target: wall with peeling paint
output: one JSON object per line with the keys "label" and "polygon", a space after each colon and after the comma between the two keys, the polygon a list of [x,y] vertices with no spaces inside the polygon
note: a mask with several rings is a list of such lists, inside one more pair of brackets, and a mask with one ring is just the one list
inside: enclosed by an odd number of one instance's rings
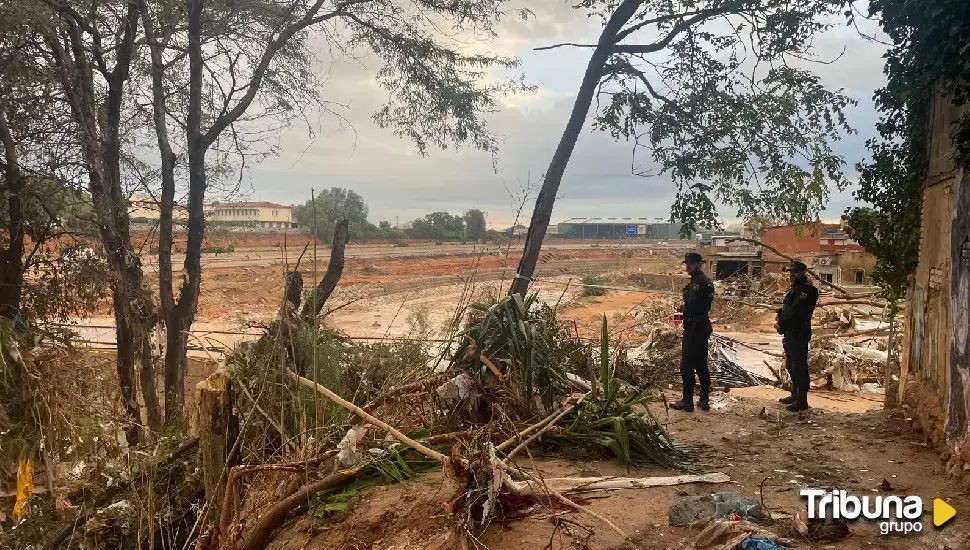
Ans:
{"label": "wall with peeling paint", "polygon": [[964,467],[970,463],[970,439],[967,434],[970,411],[970,341],[968,334],[970,299],[970,170],[963,170],[953,161],[950,125],[961,116],[961,110],[938,94],[932,104],[930,121],[929,168],[924,190],[919,261],[907,305],[902,373],[901,395],[919,421],[920,426],[948,461],[947,468],[954,476],[963,477]]}

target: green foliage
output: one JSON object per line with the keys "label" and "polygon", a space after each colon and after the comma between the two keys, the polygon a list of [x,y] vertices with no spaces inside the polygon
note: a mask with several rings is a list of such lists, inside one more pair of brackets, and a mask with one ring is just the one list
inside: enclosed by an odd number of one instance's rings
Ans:
{"label": "green foliage", "polygon": [[[815,221],[828,196],[830,184],[842,189],[847,185],[842,157],[833,151],[832,144],[851,131],[843,111],[855,102],[843,93],[826,89],[816,75],[789,64],[790,59],[811,57],[812,37],[832,27],[844,8],[844,2],[831,0],[796,0],[791,2],[719,0],[649,0],[637,3],[631,17],[607,39],[612,42],[599,84],[601,103],[594,127],[634,144],[634,172],[643,175],[665,174],[677,188],[671,216],[685,223],[685,232],[702,225],[717,227],[718,204],[735,207],[742,219],[755,215],[775,217],[794,223]],[[588,0],[580,5],[607,20],[628,7],[629,3]],[[637,154],[646,153],[651,169],[639,168]],[[721,25],[720,20],[737,22]]]}
{"label": "green foliage", "polygon": [[581,295],[585,297],[590,297],[603,296],[607,294],[607,289],[600,285],[605,285],[607,281],[603,276],[595,274],[587,274],[582,277],[581,284],[584,285]]}
{"label": "green foliage", "polygon": [[465,239],[473,241],[483,241],[486,237],[487,230],[485,214],[480,209],[470,209],[465,212],[464,216],[465,234]]}
{"label": "green foliage", "polygon": [[316,493],[311,504],[316,515],[348,510],[351,500],[370,488],[389,483],[399,483],[416,478],[420,474],[441,468],[439,463],[421,456],[407,448],[396,445],[387,449],[379,455],[369,459],[362,472],[339,487]]}
{"label": "green foliage", "polygon": [[[880,18],[884,30],[894,43],[886,55],[887,85],[874,94],[881,117],[877,127],[880,136],[867,142],[872,158],[857,166],[862,178],[854,197],[870,206],[846,210],[845,217],[851,236],[878,258],[872,277],[893,303],[905,295],[918,260],[919,237],[923,187],[928,167],[927,133],[932,95],[936,89],[960,106],[968,101],[970,66],[967,54],[970,49],[970,9],[966,3],[956,0],[877,0],[870,4],[871,13]],[[970,116],[964,115],[952,127],[957,160],[965,166],[970,159]]]}
{"label": "green foliage", "polygon": [[462,216],[456,215],[452,215],[447,212],[434,212],[412,222],[411,227],[407,232],[410,237],[415,239],[454,240],[460,240],[464,239],[465,233],[465,220]]}
{"label": "green foliage", "polygon": [[341,219],[348,219],[351,238],[356,239],[369,236],[372,226],[367,220],[369,209],[361,196],[352,190],[336,187],[319,191],[312,201],[308,200],[305,204],[295,206],[294,211],[294,219],[300,226],[312,231],[314,227],[314,203],[316,208],[316,236],[321,240],[329,243],[332,239],[336,223]]}
{"label": "green foliage", "polygon": [[[481,320],[467,328],[464,332],[478,343],[479,349],[497,365],[502,365],[512,384],[518,393],[516,397],[519,404],[526,411],[533,411],[536,398],[548,411],[568,389],[566,374],[571,361],[560,346],[555,319],[540,313],[536,294],[526,298],[513,293],[491,306],[478,303],[470,305],[471,309],[482,313]],[[466,339],[455,355],[462,357],[469,346]]]}
{"label": "green foliage", "polygon": [[[615,378],[609,352],[609,333],[605,315],[602,321],[598,371],[591,369],[590,376],[592,390],[583,403],[568,414],[560,424],[562,428],[549,439],[553,445],[574,452],[581,450],[596,452],[607,452],[627,464],[651,463],[670,468],[683,468],[686,456],[647,408],[650,396],[644,391],[621,387],[621,381]],[[626,396],[622,395],[621,389],[627,389]]]}

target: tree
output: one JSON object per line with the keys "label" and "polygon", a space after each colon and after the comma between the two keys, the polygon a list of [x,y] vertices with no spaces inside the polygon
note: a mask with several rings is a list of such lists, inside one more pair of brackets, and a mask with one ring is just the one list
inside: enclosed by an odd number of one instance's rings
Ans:
{"label": "tree", "polygon": [[384,220],[380,221],[378,226],[378,230],[382,232],[390,232],[391,228],[391,225],[389,221],[382,221]]}
{"label": "tree", "polygon": [[466,232],[466,236],[467,240],[482,241],[485,239],[487,230],[485,214],[481,210],[475,209],[470,209],[464,213],[464,220]]}
{"label": "tree", "polygon": [[[207,153],[220,151],[220,143],[244,157],[243,129],[255,118],[275,117],[283,128],[306,109],[306,99],[316,100],[316,81],[312,68],[313,55],[306,44],[310,29],[320,29],[322,37],[334,40],[334,51],[368,50],[384,62],[377,76],[378,84],[390,91],[388,102],[373,118],[377,124],[413,141],[422,155],[429,147],[467,144],[494,153],[497,144],[481,115],[496,107],[495,95],[519,86],[509,83],[481,86],[481,78],[490,67],[514,68],[516,60],[486,55],[465,55],[440,38],[439,25],[444,20],[457,29],[489,33],[506,0],[471,0],[451,3],[362,0],[257,2],[206,5],[205,0],[187,0],[185,13],[160,2],[138,1],[151,59],[152,89],[152,117],[162,161],[162,241],[169,235],[177,158],[168,135],[168,118],[174,118],[186,134],[184,154],[188,179],[188,230],[183,283],[176,301],[171,282],[160,282],[162,307],[166,321],[166,424],[183,425],[185,358],[188,331],[194,320],[201,280],[201,245],[205,230],[203,205],[212,172],[206,163]],[[160,245],[160,269],[168,278],[171,249]],[[318,227],[328,227],[337,219],[334,213],[318,212]],[[357,230],[365,234],[372,231],[364,213],[357,221]]]}
{"label": "tree", "polygon": [[[123,114],[131,67],[136,50],[138,12],[135,4],[104,0],[88,3],[81,13],[70,3],[59,0],[24,0],[16,3],[27,8],[14,23],[27,26],[38,38],[29,44],[29,53],[50,71],[55,87],[59,102],[55,105],[65,106],[68,115],[64,126],[73,130],[78,159],[98,222],[99,232],[111,271],[111,287],[116,329],[117,351],[116,363],[122,403],[130,419],[125,435],[131,445],[138,441],[139,409],[135,393],[135,352],[147,338],[148,327],[154,324],[154,308],[143,279],[139,258],[131,246],[126,194],[123,186],[122,145]],[[153,377],[143,377],[143,384],[154,382]]]}
{"label": "tree", "polygon": [[[547,170],[534,208],[523,256],[510,292],[524,294],[535,267],[560,183],[594,98],[601,106],[593,127],[634,144],[634,172],[645,176],[663,172],[677,188],[671,217],[683,221],[688,232],[702,221],[716,226],[717,202],[737,207],[742,218],[752,214],[776,216],[794,222],[815,219],[829,189],[818,181],[821,174],[840,187],[847,184],[842,170],[843,160],[829,146],[849,129],[842,112],[852,101],[843,94],[824,89],[817,76],[788,64],[789,59],[809,57],[812,37],[833,25],[834,17],[841,14],[845,2],[832,0],[701,0],[587,0],[578,5],[605,23],[597,44],[561,44],[542,49],[574,46],[593,50],[565,130]],[[636,167],[636,155],[645,149],[656,169],[646,170]]]}
{"label": "tree", "polygon": [[447,212],[441,211],[428,214],[423,218],[416,219],[412,222],[412,226],[408,233],[412,238],[423,239],[431,239],[443,241],[448,240],[458,240],[462,239],[465,233],[464,221],[463,217],[456,215],[452,215]]}
{"label": "tree", "polygon": [[[919,237],[923,187],[929,163],[927,132],[932,94],[939,91],[959,105],[970,99],[969,71],[966,64],[966,53],[970,46],[970,19],[964,3],[952,0],[902,1],[877,0],[870,4],[871,15],[879,17],[884,31],[894,42],[886,57],[887,85],[875,92],[876,105],[881,114],[877,127],[880,136],[867,142],[872,158],[858,165],[861,178],[854,197],[869,206],[849,209],[843,215],[852,237],[876,257],[877,262],[872,275],[894,308],[897,301],[905,296],[918,263]],[[965,114],[953,123],[952,133],[958,162],[965,167],[970,159],[970,115]]]}
{"label": "tree", "polygon": [[322,190],[311,200],[302,205],[298,205],[294,211],[294,217],[301,227],[313,230],[314,226],[314,204],[316,209],[316,237],[322,241],[328,243],[333,239],[334,229],[338,219],[348,219],[351,238],[368,236],[367,218],[369,209],[363,198],[354,191],[337,187],[333,187],[327,190]]}

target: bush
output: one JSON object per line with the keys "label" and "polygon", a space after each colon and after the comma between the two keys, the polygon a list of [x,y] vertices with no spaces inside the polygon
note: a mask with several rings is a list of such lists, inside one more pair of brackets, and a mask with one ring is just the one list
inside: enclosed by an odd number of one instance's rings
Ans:
{"label": "bush", "polygon": [[594,274],[588,274],[582,277],[581,282],[583,286],[582,297],[588,297],[603,296],[607,294],[607,289],[599,285],[605,285],[607,281],[603,276]]}

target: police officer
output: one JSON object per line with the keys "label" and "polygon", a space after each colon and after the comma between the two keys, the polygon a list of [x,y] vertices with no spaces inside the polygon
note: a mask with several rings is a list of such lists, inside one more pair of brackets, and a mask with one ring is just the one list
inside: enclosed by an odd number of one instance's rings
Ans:
{"label": "police officer", "polygon": [[681,401],[670,405],[674,409],[692,413],[694,409],[693,397],[695,382],[695,371],[700,380],[700,392],[698,406],[701,410],[709,410],[710,373],[708,365],[708,347],[712,326],[708,315],[715,295],[714,285],[701,269],[702,255],[695,253],[686,253],[684,263],[691,280],[683,289],[682,325],[684,330],[682,347],[681,370],[683,385],[683,396]]}
{"label": "police officer", "polygon": [[778,312],[776,326],[777,332],[783,335],[783,347],[785,352],[786,368],[790,376],[791,384],[791,396],[779,399],[781,403],[786,404],[786,410],[794,412],[808,409],[807,394],[809,390],[810,380],[808,365],[808,348],[811,335],[811,319],[819,297],[819,292],[807,278],[807,267],[804,263],[796,261],[791,263],[788,269],[791,286],[784,299],[783,306]]}

